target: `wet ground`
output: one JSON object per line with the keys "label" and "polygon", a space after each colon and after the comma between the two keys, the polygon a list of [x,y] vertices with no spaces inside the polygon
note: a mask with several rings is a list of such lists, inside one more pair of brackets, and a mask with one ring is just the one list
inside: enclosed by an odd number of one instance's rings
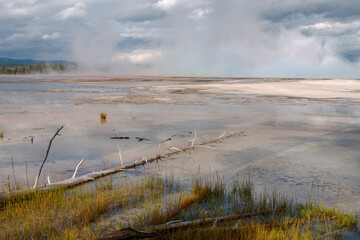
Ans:
{"label": "wet ground", "polygon": [[[70,177],[77,163],[85,156],[85,161],[77,174],[83,174],[99,168],[120,164],[118,146],[123,147],[122,156],[126,164],[144,156],[150,157],[157,152],[165,152],[169,146],[187,146],[187,141],[194,138],[195,130],[198,137],[204,135],[220,136],[223,132],[243,131],[247,137],[230,139],[221,144],[212,145],[216,150],[205,148],[178,156],[174,159],[160,163],[160,167],[177,178],[188,180],[199,174],[206,175],[210,172],[215,173],[229,183],[251,173],[259,189],[276,187],[278,191],[294,197],[300,201],[306,201],[311,193],[331,206],[339,202],[347,209],[360,208],[360,92],[356,92],[359,80],[341,80],[337,82],[326,80],[309,80],[283,79],[159,78],[113,78],[78,76],[0,76],[0,133],[4,133],[0,140],[0,178],[3,183],[8,178],[13,179],[12,162],[13,158],[16,179],[33,184],[34,178],[44,157],[48,142],[58,127],[65,125],[60,136],[56,137],[44,168],[42,180],[47,176],[58,179]],[[323,93],[317,97],[313,90],[302,95],[302,85],[308,87],[309,83]],[[269,87],[286,89],[277,91],[274,95],[269,94]],[[108,114],[106,120],[100,120],[101,112]],[[170,138],[171,140],[164,143],[159,147],[159,143]],[[268,89],[263,92],[264,85]]]}

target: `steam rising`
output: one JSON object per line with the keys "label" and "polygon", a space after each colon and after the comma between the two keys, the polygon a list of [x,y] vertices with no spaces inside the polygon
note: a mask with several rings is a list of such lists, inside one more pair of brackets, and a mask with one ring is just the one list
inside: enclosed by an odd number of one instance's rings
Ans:
{"label": "steam rising", "polygon": [[[360,17],[353,12],[357,2],[342,5],[341,16],[337,11],[338,7],[335,0],[323,0],[312,3],[297,0],[286,2],[277,0],[263,1],[225,0],[155,0],[147,1],[143,0],[121,1],[110,0],[104,1],[78,1],[48,2],[42,5],[36,1],[15,1],[0,7],[0,19],[4,24],[0,27],[7,37],[0,41],[0,54],[12,57],[24,57],[53,59],[57,58],[77,61],[83,71],[87,71],[137,75],[141,74],[166,75],[264,76],[325,77],[355,77],[359,75],[360,39]],[[17,23],[26,23],[26,27],[19,28]]]}

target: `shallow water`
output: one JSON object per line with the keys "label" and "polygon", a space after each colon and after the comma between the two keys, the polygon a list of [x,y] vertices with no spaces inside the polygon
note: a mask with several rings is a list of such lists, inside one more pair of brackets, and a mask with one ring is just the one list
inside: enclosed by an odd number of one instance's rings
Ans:
{"label": "shallow water", "polygon": [[[247,94],[225,94],[190,91],[157,91],[155,87],[188,84],[197,84],[198,79],[167,81],[163,79],[151,79],[99,81],[94,80],[77,82],[72,80],[80,77],[68,76],[38,76],[14,77],[0,76],[0,131],[5,135],[0,141],[0,179],[4,182],[9,175],[12,180],[12,158],[16,178],[26,182],[28,178],[31,185],[45,154],[48,142],[58,127],[64,125],[61,135],[55,138],[42,175],[57,179],[70,177],[77,163],[84,157],[87,158],[77,174],[82,174],[108,166],[113,166],[120,163],[117,146],[126,146],[122,152],[123,162],[128,163],[144,156],[150,157],[158,151],[159,143],[169,138],[173,138],[160,146],[160,152],[165,152],[168,146],[185,146],[188,140],[193,138],[195,129],[198,136],[210,134],[214,136],[233,131],[244,131],[246,137],[230,139],[221,144],[211,145],[217,150],[203,149],[179,155],[175,159],[162,162],[159,166],[179,179],[189,179],[199,174],[206,175],[210,172],[215,173],[227,182],[231,182],[248,174],[252,174],[259,189],[276,187],[279,192],[295,197],[300,201],[307,201],[311,192],[327,204],[332,206],[339,201],[348,209],[360,207],[360,108],[358,99],[331,99],[321,100],[301,98],[278,97]],[[118,102],[98,103],[91,98],[105,96],[131,96],[144,102],[140,105],[125,101]],[[145,102],[148,97],[165,99],[157,103]],[[107,113],[107,119],[105,123],[100,120],[100,112]],[[114,136],[130,138],[128,139],[109,139]],[[261,78],[244,82],[262,82]],[[151,140],[138,141],[137,137]],[[205,84],[213,84],[212,80]]]}

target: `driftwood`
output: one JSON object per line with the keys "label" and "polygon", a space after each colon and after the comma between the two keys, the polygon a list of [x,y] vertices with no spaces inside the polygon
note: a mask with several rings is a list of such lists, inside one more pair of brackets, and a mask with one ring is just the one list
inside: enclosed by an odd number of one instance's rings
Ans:
{"label": "driftwood", "polygon": [[134,137],[139,141],[137,142],[144,141],[152,141],[150,139],[139,137]]}
{"label": "driftwood", "polygon": [[171,139],[173,138],[169,138],[165,140],[160,143],[165,143],[165,142],[173,140]]}
{"label": "driftwood", "polygon": [[37,176],[36,175],[35,183],[33,187],[34,188],[36,188],[38,185],[38,181],[44,164],[47,159],[52,143],[52,142],[59,133],[62,130],[64,126],[61,126],[56,132],[50,140],[49,143],[44,159],[41,165]]}
{"label": "driftwood", "polygon": [[200,225],[204,226],[209,225],[213,225],[210,229],[212,230],[217,229],[216,224],[218,223],[241,219],[253,217],[253,216],[264,215],[272,213],[284,211],[283,207],[282,209],[273,209],[256,212],[251,213],[239,214],[221,217],[200,219],[189,221],[183,221],[179,220],[177,221],[173,221],[163,224],[152,227],[152,231],[143,231],[139,230],[129,227],[115,232],[100,236],[101,237],[95,238],[98,240],[121,239],[131,236],[133,238],[153,237],[167,232],[172,232],[191,227],[199,226]]}
{"label": "driftwood", "polygon": [[[142,160],[137,159],[133,163],[124,165],[123,163],[114,167],[97,171],[83,175],[78,177],[74,177],[60,181],[49,184],[49,179],[47,184],[35,188],[22,190],[18,190],[5,193],[0,193],[0,204],[10,197],[15,197],[21,195],[25,193],[30,193],[36,191],[40,191],[45,192],[53,189],[62,188],[69,188],[93,181],[96,179],[130,169],[135,169],[136,167],[145,165],[155,161],[167,159],[171,158],[171,156],[196,149],[196,147],[200,147],[226,139],[238,136],[245,136],[242,131],[235,133],[223,134],[218,137],[208,141],[197,144],[195,144],[196,137],[190,142],[188,147],[182,148],[178,148],[172,147],[168,149],[172,151],[165,154],[157,154],[155,157],[148,159],[144,156]],[[37,178],[39,177],[42,167],[45,161],[49,151],[52,141],[55,137],[63,127],[59,128],[50,141],[46,156],[41,167]],[[119,156],[121,156],[121,149],[119,149]]]}
{"label": "driftwood", "polygon": [[115,136],[114,137],[110,137],[110,139],[130,139],[130,137],[125,137],[119,136],[121,137]]}

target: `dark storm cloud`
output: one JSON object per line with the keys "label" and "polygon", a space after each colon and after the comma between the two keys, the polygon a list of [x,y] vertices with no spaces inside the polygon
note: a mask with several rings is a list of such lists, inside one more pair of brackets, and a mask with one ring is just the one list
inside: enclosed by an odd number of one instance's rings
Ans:
{"label": "dark storm cloud", "polygon": [[344,58],[353,63],[356,62],[358,62],[360,57],[360,49],[355,49],[347,52],[343,52],[342,54]]}
{"label": "dark storm cloud", "polygon": [[273,26],[281,27],[298,30],[305,36],[317,38],[320,42],[331,42],[334,46],[337,56],[349,62],[354,63],[359,62],[360,52],[360,48],[359,44],[360,40],[359,36],[360,28],[360,3],[355,0],[343,1],[330,0],[326,1],[296,1],[278,2],[273,5],[271,9],[267,9],[263,14],[263,18],[271,22]]}
{"label": "dark storm cloud", "polygon": [[271,21],[276,22],[286,21],[293,18],[310,17],[315,15],[319,15],[323,18],[327,18],[335,20],[350,20],[359,18],[360,6],[359,2],[356,0],[349,0],[345,1],[335,0],[324,0],[310,1],[295,0],[291,1],[271,1],[271,4],[268,8],[263,14],[264,18]]}

